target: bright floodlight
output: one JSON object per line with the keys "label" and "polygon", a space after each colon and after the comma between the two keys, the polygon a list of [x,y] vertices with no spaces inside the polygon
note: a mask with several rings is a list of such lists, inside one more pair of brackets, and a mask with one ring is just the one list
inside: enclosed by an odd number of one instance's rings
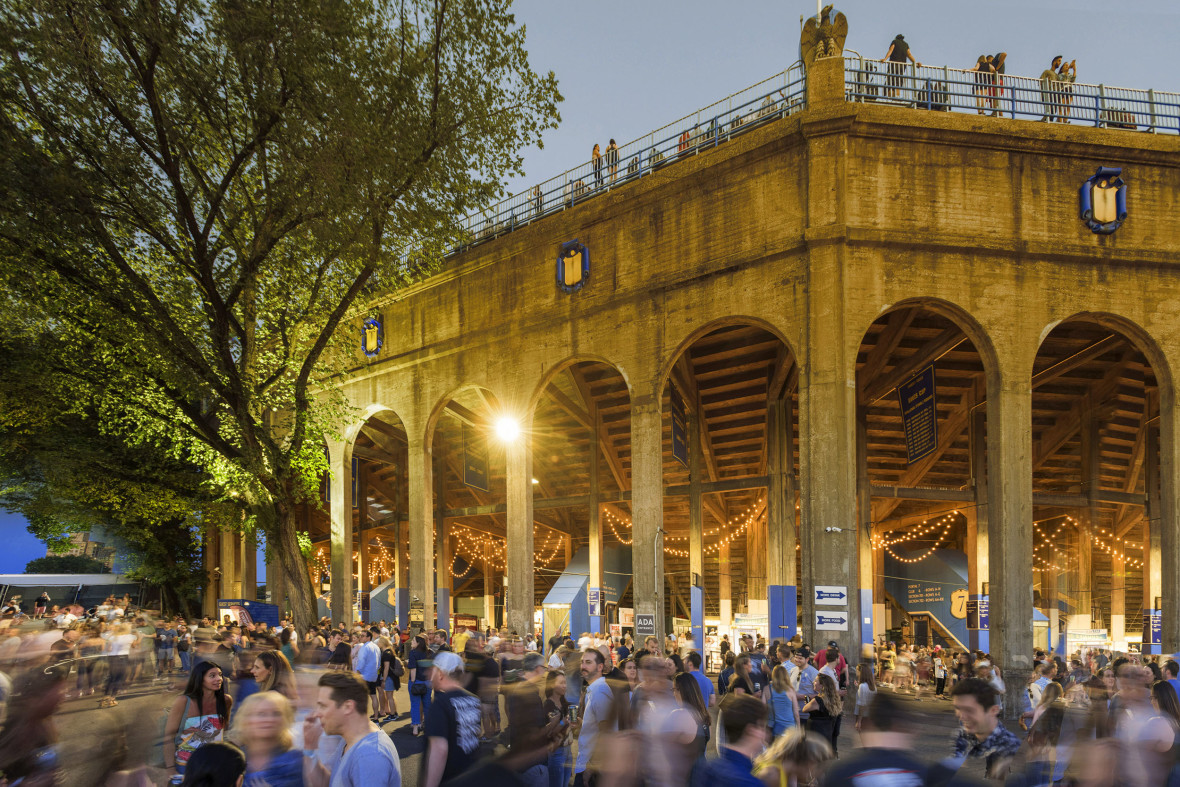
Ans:
{"label": "bright floodlight", "polygon": [[510,416],[501,416],[495,423],[495,432],[497,436],[502,442],[509,443],[516,441],[520,437],[521,429],[519,422],[514,418]]}

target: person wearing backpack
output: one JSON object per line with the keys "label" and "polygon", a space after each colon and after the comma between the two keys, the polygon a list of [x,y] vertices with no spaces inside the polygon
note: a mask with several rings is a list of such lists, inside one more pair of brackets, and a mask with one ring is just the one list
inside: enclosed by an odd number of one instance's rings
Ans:
{"label": "person wearing backpack", "polygon": [[378,706],[375,710],[375,715],[381,717],[381,723],[398,720],[399,714],[396,704],[396,693],[401,687],[401,678],[404,674],[404,665],[394,652],[393,644],[388,637],[382,636],[377,639],[377,645],[380,650],[380,654],[377,698]]}

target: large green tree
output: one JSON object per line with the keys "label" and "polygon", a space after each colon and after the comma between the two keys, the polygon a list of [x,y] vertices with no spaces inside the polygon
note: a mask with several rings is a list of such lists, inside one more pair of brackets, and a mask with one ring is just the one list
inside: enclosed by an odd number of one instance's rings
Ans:
{"label": "large green tree", "polygon": [[191,616],[204,581],[198,532],[241,525],[242,511],[238,501],[220,495],[200,468],[151,443],[130,444],[119,435],[103,431],[96,406],[105,400],[106,375],[96,356],[84,354],[85,347],[63,347],[54,336],[43,331],[21,333],[20,311],[11,312],[0,298],[0,507],[23,515],[29,521],[29,530],[56,549],[68,548],[70,534],[91,531],[97,524],[126,547],[127,575],[159,587],[165,608]]}
{"label": "large green tree", "polygon": [[72,574],[93,574],[110,573],[103,561],[83,555],[48,555],[31,561],[26,564],[25,573]]}
{"label": "large green tree", "polygon": [[323,466],[322,440],[346,415],[333,383],[356,363],[355,336],[342,329],[377,291],[389,291],[429,272],[457,236],[456,219],[502,192],[503,177],[520,171],[519,151],[557,121],[555,77],[534,74],[528,65],[523,34],[504,0],[164,0],[100,0],[8,0],[0,14],[0,290],[65,346],[86,347],[106,378],[95,403],[104,428],[128,441],[158,445],[200,465],[214,482],[241,495],[289,577],[295,621],[303,629],[314,620],[314,598],[299,546],[295,506],[312,495]]}

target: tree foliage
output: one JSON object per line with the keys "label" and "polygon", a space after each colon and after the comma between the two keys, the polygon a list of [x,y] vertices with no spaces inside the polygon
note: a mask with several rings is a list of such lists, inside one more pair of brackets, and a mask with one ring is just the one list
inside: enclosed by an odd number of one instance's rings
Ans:
{"label": "tree foliage", "polygon": [[50,544],[50,549],[65,548],[70,534],[89,531],[98,524],[127,547],[127,575],[159,587],[168,608],[190,614],[204,580],[197,534],[202,527],[228,527],[241,522],[242,510],[233,500],[221,500],[199,467],[179,460],[153,444],[130,445],[118,436],[102,431],[95,403],[102,397],[69,370],[87,361],[70,350],[63,363],[62,348],[52,335],[20,335],[0,304],[0,507],[22,514],[29,522],[29,530]]}
{"label": "tree foliage", "polygon": [[25,573],[56,574],[96,574],[109,573],[109,570],[103,562],[94,558],[83,555],[49,555],[44,557],[34,559],[26,564]]}
{"label": "tree foliage", "polygon": [[0,287],[31,329],[38,327],[95,362],[69,369],[91,390],[102,429],[131,444],[149,444],[199,466],[222,490],[239,492],[278,553],[293,592],[296,622],[307,626],[315,615],[311,587],[299,553],[294,506],[312,494],[323,468],[322,437],[335,433],[348,412],[332,384],[356,363],[355,332],[342,330],[378,290],[389,291],[431,271],[456,237],[455,219],[502,192],[502,178],[520,171],[519,151],[556,122],[556,79],[530,71],[523,37],[504,0],[295,0],[279,4],[242,0],[76,3],[71,0],[10,0],[0,14]]}

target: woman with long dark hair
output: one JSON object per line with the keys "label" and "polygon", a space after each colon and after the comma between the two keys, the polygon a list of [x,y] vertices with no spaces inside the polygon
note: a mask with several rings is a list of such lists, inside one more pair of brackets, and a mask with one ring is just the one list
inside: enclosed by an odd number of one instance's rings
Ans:
{"label": "woman with long dark hair", "polygon": [[433,655],[427,645],[425,637],[419,635],[414,638],[415,645],[409,654],[407,668],[410,679],[410,689],[412,734],[417,735],[421,734],[421,727],[430,707],[431,687],[430,681],[433,664]]}
{"label": "woman with long dark hair", "polygon": [[843,705],[836,682],[828,675],[819,672],[815,680],[815,687],[818,693],[802,708],[802,712],[810,713],[807,728],[832,743],[833,752],[837,749],[835,737],[835,720],[842,715]]}
{"label": "woman with long dark hair", "polygon": [[176,698],[165,725],[165,734],[163,742],[165,767],[183,773],[188,760],[196,750],[205,744],[222,741],[232,706],[232,698],[225,693],[225,682],[219,665],[210,661],[201,661],[194,666],[183,694]]}
{"label": "woman with long dark hair", "polygon": [[235,746],[225,743],[215,743],[202,748],[199,753],[194,753],[189,771],[185,773],[182,787],[238,787],[242,784],[246,769],[246,759],[244,753]]}

